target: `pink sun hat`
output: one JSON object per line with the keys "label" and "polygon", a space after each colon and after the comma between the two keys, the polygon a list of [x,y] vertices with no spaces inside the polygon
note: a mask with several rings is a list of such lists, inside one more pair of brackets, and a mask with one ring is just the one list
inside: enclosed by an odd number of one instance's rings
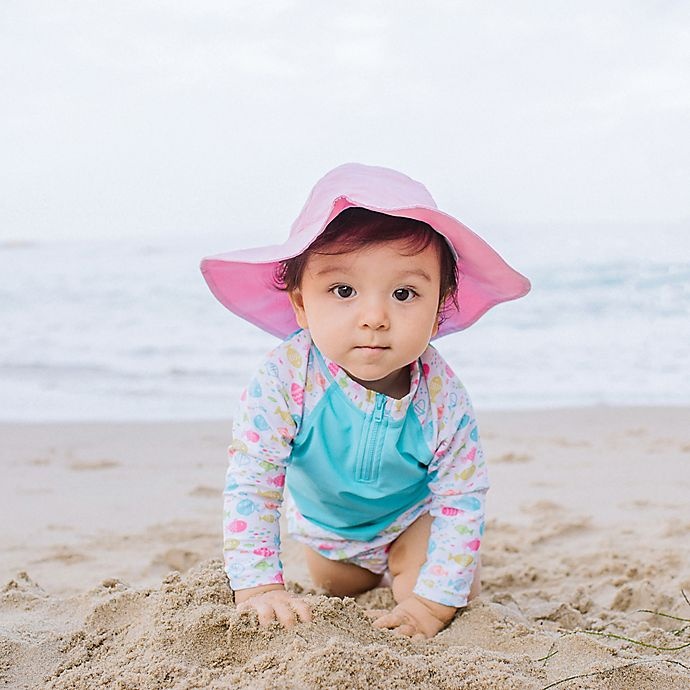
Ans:
{"label": "pink sun hat", "polygon": [[277,289],[274,276],[280,262],[301,254],[339,213],[350,207],[360,207],[394,216],[410,218],[425,222],[446,239],[456,254],[458,266],[458,308],[448,302],[443,321],[435,338],[468,328],[494,305],[522,297],[531,290],[528,279],[513,269],[486,242],[455,218],[439,210],[434,200],[424,185],[397,171],[387,168],[348,162],[330,171],[316,183],[283,244],[246,249],[206,257],[201,262],[201,271],[212,293],[229,310],[271,334],[283,339],[299,329],[286,292]]}

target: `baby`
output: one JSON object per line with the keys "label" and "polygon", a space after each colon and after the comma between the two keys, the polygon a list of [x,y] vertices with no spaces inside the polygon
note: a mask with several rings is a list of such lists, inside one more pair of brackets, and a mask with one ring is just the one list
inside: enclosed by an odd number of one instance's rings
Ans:
{"label": "baby", "polygon": [[316,184],[284,245],[230,253],[204,259],[201,268],[212,291],[227,308],[285,340],[267,356],[242,395],[234,424],[224,496],[224,562],[239,610],[255,609],[262,625],[277,620],[286,627],[311,618],[306,598],[285,590],[280,559],[279,509],[284,508],[290,536],[302,545],[313,582],[333,596],[354,596],[378,586],[387,572],[396,604],[391,612],[375,612],[374,625],[402,635],[432,637],[480,590],[479,561],[488,479],[475,416],[467,391],[429,340],[468,327],[493,305],[525,295],[530,282],[507,265],[487,244],[458,221],[440,211],[424,186],[393,170],[350,163],[333,170]]}

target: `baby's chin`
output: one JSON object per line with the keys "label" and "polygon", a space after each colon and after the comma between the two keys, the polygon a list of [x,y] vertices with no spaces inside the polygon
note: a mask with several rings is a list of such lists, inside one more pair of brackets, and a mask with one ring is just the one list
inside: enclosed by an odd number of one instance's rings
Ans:
{"label": "baby's chin", "polygon": [[349,369],[345,367],[341,367],[350,378],[367,388],[375,390],[388,383],[394,382],[399,377],[408,377],[409,365],[388,370],[372,372],[369,368],[365,367]]}

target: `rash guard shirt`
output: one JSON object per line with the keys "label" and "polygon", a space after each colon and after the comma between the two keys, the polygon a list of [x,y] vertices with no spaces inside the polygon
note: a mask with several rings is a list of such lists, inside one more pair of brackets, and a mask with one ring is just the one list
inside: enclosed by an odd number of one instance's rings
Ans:
{"label": "rash guard shirt", "polygon": [[363,543],[362,547],[415,504],[428,499],[432,523],[426,559],[413,592],[448,606],[465,606],[474,573],[484,525],[484,509],[488,478],[473,408],[465,388],[432,345],[410,367],[410,393],[398,400],[362,387],[317,349],[306,329],[292,335],[269,354],[241,395],[239,409],[235,416],[224,495],[224,554],[226,571],[234,590],[283,582],[280,549],[279,512],[286,480],[297,509],[308,521],[342,538]]}

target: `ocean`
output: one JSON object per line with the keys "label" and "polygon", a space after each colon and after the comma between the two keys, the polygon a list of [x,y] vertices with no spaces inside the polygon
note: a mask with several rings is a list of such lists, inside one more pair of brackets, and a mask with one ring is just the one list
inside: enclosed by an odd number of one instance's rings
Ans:
{"label": "ocean", "polygon": [[[34,242],[0,243],[0,314],[4,333],[0,341],[0,421],[171,420],[230,417],[243,386],[261,359],[279,341],[229,313],[212,297],[198,270],[200,257],[232,248],[217,239],[164,243],[151,240]],[[490,240],[513,266],[530,278],[533,288],[526,298],[494,308],[468,330],[434,341],[468,389],[477,409],[539,408],[594,405],[690,405],[690,244],[685,227],[660,231],[616,229],[543,233],[542,229],[496,233]]]}

